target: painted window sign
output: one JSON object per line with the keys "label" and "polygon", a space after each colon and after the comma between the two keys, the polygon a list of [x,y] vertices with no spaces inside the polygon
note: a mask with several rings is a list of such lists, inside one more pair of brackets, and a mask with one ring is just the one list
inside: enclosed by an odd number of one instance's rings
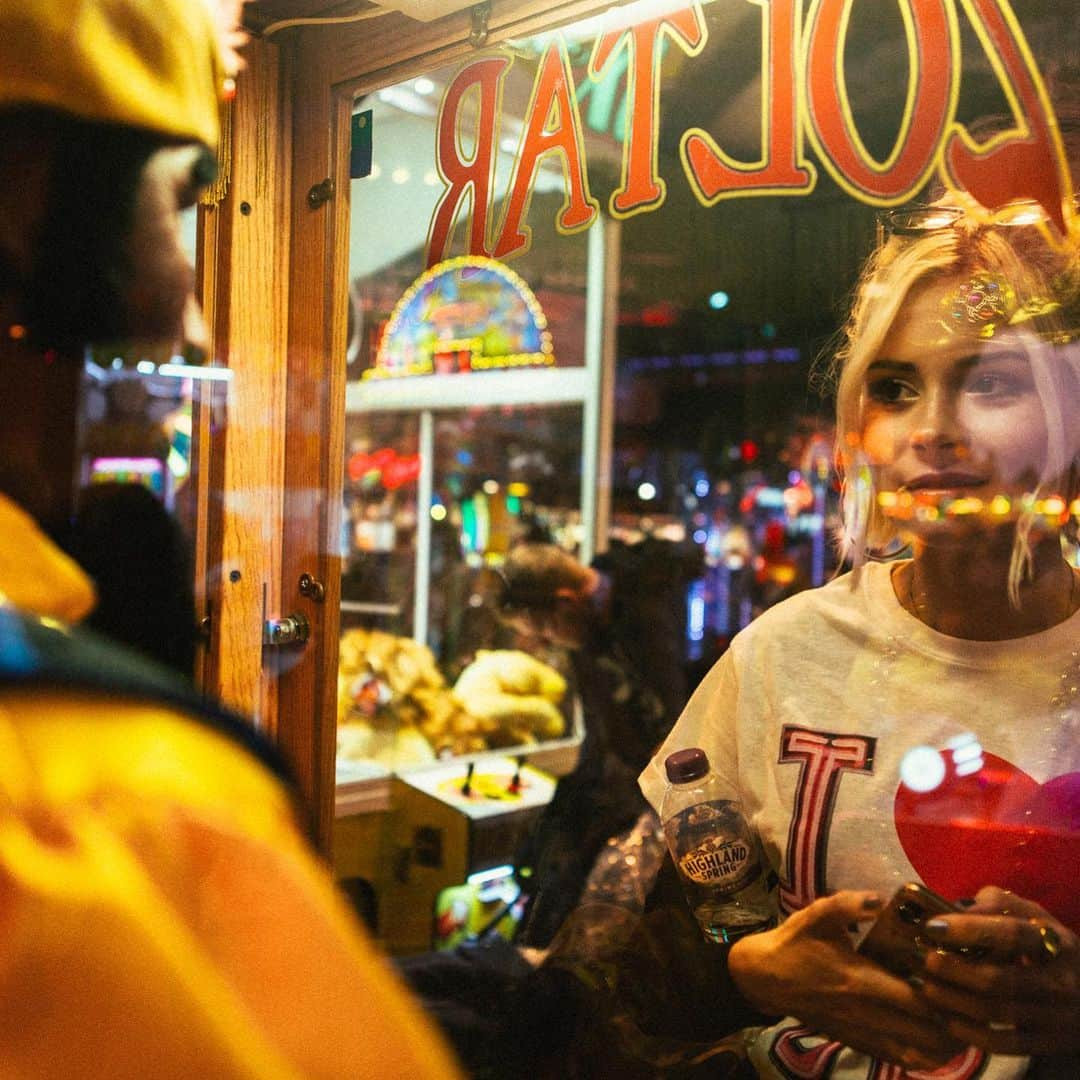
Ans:
{"label": "painted window sign", "polygon": [[[532,236],[526,219],[540,161],[556,154],[562,170],[565,198],[555,220],[558,231],[567,235],[590,227],[601,211],[591,189],[580,104],[603,82],[619,76],[625,83],[626,121],[615,126],[622,143],[621,177],[606,206],[614,218],[628,218],[661,207],[671,182],[686,182],[703,207],[740,196],[805,196],[814,190],[822,167],[844,192],[863,203],[887,208],[909,202],[935,175],[950,189],[964,191],[991,212],[1021,200],[1039,204],[1052,228],[1063,235],[1073,210],[1068,167],[1050,100],[1021,26],[1007,0],[897,0],[907,51],[906,81],[892,91],[904,107],[891,152],[874,157],[863,140],[846,77],[848,31],[855,0],[744,0],[760,9],[761,152],[756,160],[737,160],[703,127],[691,124],[677,135],[684,181],[660,175],[658,147],[663,123],[662,76],[666,64],[692,64],[711,48],[702,2],[624,29],[598,33],[592,47],[585,83],[576,82],[563,35],[552,35],[538,61],[507,190],[495,192],[496,154],[506,135],[501,131],[503,86],[516,57],[510,51],[488,54],[465,65],[446,89],[437,119],[436,162],[444,189],[432,215],[428,238],[428,266],[444,259],[459,220],[468,220],[469,252],[505,260],[528,250]],[[965,48],[980,48],[1011,114],[1012,125],[980,141],[958,117]]]}
{"label": "painted window sign", "polygon": [[528,285],[516,273],[492,259],[481,256],[461,256],[446,261],[426,271],[407,290],[392,313],[381,340],[374,367],[362,373],[365,380],[418,375],[466,372],[555,364],[552,341],[545,315]]}

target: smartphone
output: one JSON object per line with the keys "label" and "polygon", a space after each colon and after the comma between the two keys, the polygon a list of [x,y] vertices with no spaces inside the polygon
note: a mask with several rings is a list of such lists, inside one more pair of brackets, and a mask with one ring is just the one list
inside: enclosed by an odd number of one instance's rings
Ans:
{"label": "smartphone", "polygon": [[858,947],[858,951],[894,973],[907,977],[922,969],[922,954],[938,946],[924,937],[922,928],[927,921],[940,915],[962,911],[959,907],[920,884],[908,883],[900,888],[879,915]]}

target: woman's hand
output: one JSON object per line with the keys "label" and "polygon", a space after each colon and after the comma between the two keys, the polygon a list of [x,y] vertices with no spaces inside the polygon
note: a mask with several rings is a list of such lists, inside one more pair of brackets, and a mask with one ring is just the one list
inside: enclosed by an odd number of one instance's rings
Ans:
{"label": "woman's hand", "polygon": [[[1080,943],[1077,936],[1035,903],[993,886],[979,891],[975,904],[963,913],[929,921],[924,930],[943,950],[926,955],[924,1001],[948,1017],[946,1028],[955,1038],[995,1053],[1018,1055],[1033,1054],[1056,1056],[1080,1052]],[[967,947],[978,951],[976,957],[959,955],[954,950]]]}
{"label": "woman's hand", "polygon": [[742,995],[763,1012],[793,1016],[814,1029],[853,1048],[911,1069],[930,1069],[951,1060],[971,1042],[964,1035],[946,1030],[939,1009],[928,1001],[922,992],[855,951],[848,928],[853,923],[873,919],[881,908],[881,898],[873,893],[845,891],[817,901],[791,916],[776,929],[742,938],[731,947],[728,970]]}

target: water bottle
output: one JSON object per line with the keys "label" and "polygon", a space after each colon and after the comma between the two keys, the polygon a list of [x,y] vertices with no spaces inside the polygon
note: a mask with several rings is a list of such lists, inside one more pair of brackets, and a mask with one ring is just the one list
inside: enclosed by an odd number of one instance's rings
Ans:
{"label": "water bottle", "polygon": [[711,771],[707,756],[701,748],[689,748],[671,753],[664,761],[669,784],[659,809],[667,844],[679,874],[690,907],[707,939],[728,944],[747,934],[769,928],[776,922],[768,878],[758,841],[736,801],[724,797],[720,779]]}

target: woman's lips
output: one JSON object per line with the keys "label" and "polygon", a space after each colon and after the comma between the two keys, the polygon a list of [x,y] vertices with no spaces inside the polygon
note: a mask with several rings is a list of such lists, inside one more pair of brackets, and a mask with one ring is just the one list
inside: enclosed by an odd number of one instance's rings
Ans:
{"label": "woman's lips", "polygon": [[984,478],[970,474],[954,472],[942,472],[924,474],[914,478],[902,485],[900,490],[915,491],[946,491],[960,489],[967,489],[981,487],[985,482]]}

